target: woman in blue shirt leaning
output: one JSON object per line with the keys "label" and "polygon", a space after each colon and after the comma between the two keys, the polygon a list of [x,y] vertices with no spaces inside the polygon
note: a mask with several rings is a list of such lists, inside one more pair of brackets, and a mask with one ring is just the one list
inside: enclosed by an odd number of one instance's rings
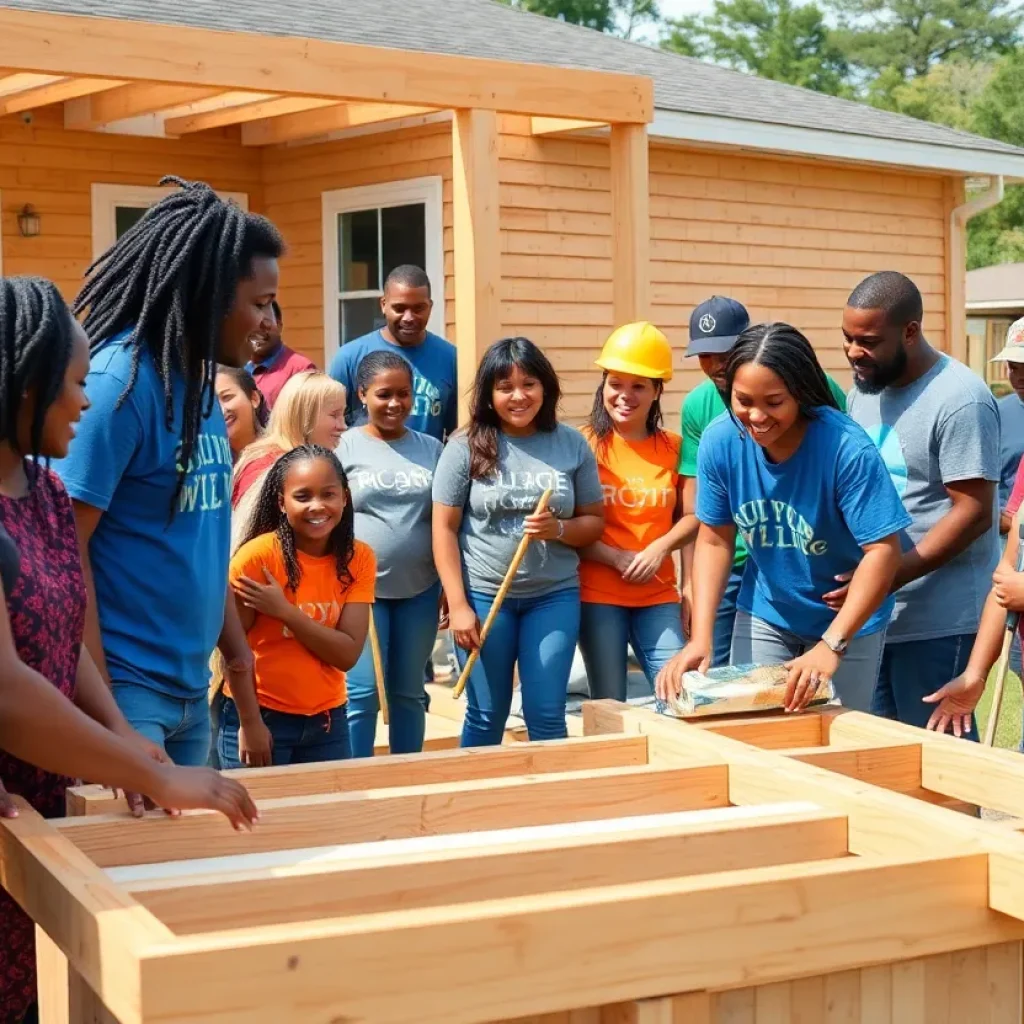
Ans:
{"label": "woman in blue shirt leaning", "polygon": [[[660,673],[656,688],[662,700],[679,693],[684,672],[709,666],[715,615],[730,572],[737,529],[741,531],[753,564],[741,587],[730,662],[788,665],[787,711],[802,709],[822,682],[831,679],[844,706],[868,712],[893,602],[890,592],[900,557],[900,532],[911,523],[879,453],[865,431],[839,410],[808,339],[788,324],[772,323],[747,328],[732,351],[727,368],[728,410],[706,429],[698,454],[697,516],[701,523],[694,554],[693,628],[689,644]],[[844,603],[838,608],[832,594],[846,578],[850,580]]]}

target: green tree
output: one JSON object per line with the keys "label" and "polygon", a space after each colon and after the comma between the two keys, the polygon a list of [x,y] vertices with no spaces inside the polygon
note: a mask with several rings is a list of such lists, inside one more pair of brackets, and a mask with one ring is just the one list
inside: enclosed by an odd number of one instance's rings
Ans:
{"label": "green tree", "polygon": [[644,25],[659,22],[660,12],[656,0],[501,0],[503,3],[549,17],[594,29],[603,32],[619,34],[628,40]]}
{"label": "green tree", "polygon": [[934,65],[925,75],[905,81],[890,69],[883,73],[877,85],[875,97],[877,105],[914,117],[947,125],[960,130],[975,131],[975,110],[993,75],[993,64],[971,63],[960,59]]}
{"label": "green tree", "polygon": [[832,94],[842,93],[848,69],[843,54],[836,45],[819,9],[812,3],[797,6],[790,0],[715,0],[712,13],[705,16],[691,16],[671,23],[669,32],[662,42],[664,48],[692,56],[709,59],[747,73]]}
{"label": "green tree", "polygon": [[983,89],[973,103],[971,131],[1018,146],[1024,146],[1024,50],[1015,50],[998,61],[987,79]]}

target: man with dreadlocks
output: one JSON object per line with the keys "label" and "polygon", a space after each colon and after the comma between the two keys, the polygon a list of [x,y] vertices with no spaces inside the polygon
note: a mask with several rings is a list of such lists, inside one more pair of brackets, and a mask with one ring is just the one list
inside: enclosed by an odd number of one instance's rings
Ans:
{"label": "man with dreadlocks", "polygon": [[92,361],[86,389],[91,406],[68,456],[55,466],[74,502],[82,558],[91,595],[85,641],[129,722],[181,764],[204,765],[209,755],[208,664],[215,644],[223,653],[242,724],[242,754],[252,764],[270,763],[270,739],[254,697],[251,656],[233,601],[227,601],[232,456],[215,390],[216,364],[243,367],[251,356],[251,336],[271,328],[283,242],[272,223],[219,198],[207,184],[165,179],[180,187],[158,203],[87,271],[88,280],[75,305],[91,341]]}

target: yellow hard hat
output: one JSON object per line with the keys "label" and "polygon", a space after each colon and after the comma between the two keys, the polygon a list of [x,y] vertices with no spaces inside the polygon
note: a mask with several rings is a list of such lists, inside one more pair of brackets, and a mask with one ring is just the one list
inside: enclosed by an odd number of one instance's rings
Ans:
{"label": "yellow hard hat", "polygon": [[649,322],[644,321],[622,325],[607,338],[596,364],[604,370],[631,374],[666,381],[671,380],[673,372],[671,347],[667,338],[659,329]]}

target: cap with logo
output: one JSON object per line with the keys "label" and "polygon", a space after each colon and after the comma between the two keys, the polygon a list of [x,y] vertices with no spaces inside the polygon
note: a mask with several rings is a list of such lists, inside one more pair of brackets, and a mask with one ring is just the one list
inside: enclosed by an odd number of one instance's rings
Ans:
{"label": "cap with logo", "polygon": [[685,353],[687,357],[726,353],[734,346],[738,337],[750,324],[750,318],[745,306],[732,298],[714,296],[696,307],[690,318],[690,343]]}
{"label": "cap with logo", "polygon": [[1024,318],[1020,318],[1011,325],[1008,331],[1004,347],[990,361],[1003,361],[1019,363],[1024,363]]}

